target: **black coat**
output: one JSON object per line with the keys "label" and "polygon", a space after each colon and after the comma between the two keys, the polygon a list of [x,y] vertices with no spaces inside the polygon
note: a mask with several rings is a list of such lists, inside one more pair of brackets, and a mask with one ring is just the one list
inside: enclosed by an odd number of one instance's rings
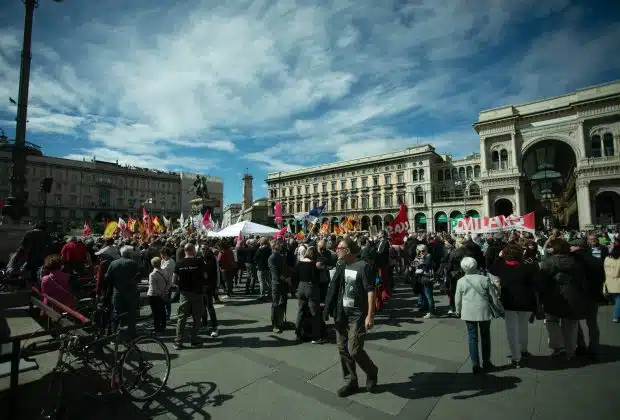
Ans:
{"label": "black coat", "polygon": [[539,271],[538,265],[521,263],[518,265],[509,265],[505,262],[501,260],[496,262],[493,268],[492,273],[500,279],[501,285],[500,299],[505,310],[514,311],[533,312],[537,310],[535,282]]}
{"label": "black coat", "polygon": [[545,313],[558,317],[576,320],[584,319],[592,309],[595,304],[588,296],[587,292],[588,286],[585,271],[582,265],[572,255],[550,255],[541,265],[536,284],[543,307]]}

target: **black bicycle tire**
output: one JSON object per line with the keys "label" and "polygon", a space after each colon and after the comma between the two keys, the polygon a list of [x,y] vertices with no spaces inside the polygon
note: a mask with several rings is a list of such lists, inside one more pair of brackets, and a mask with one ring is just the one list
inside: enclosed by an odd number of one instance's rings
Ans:
{"label": "black bicycle tire", "polygon": [[[148,336],[140,336],[133,340],[129,345],[123,356],[118,374],[119,376],[119,380],[120,390],[132,400],[138,402],[144,402],[149,401],[156,397],[165,387],[169,378],[171,369],[170,356],[168,349],[164,342],[156,337]],[[152,393],[144,397],[137,397],[135,396],[125,388],[125,382],[123,376],[123,370],[122,366],[124,365],[128,355],[133,351],[141,352],[137,345],[138,343],[148,341],[157,343],[162,349],[165,356],[166,366],[166,373],[161,385]]]}
{"label": "black bicycle tire", "polygon": [[56,393],[56,398],[52,399],[54,407],[49,415],[45,414],[46,410],[44,407],[39,414],[39,418],[47,420],[62,420],[66,418],[64,403],[64,383],[63,376],[64,372],[55,371],[52,376],[50,384],[48,388],[48,394],[50,394],[50,391],[55,384],[58,384],[59,388]]}

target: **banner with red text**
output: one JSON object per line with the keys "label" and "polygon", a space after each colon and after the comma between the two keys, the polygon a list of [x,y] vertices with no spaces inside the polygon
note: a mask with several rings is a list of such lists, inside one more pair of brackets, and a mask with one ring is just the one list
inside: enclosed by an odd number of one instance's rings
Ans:
{"label": "banner with red text", "polygon": [[408,215],[406,214],[408,213],[406,205],[401,203],[399,212],[394,219],[387,228],[391,238],[392,245],[403,245],[404,241],[404,237],[406,236],[409,229]]}
{"label": "banner with red text", "polygon": [[474,234],[483,233],[489,233],[515,230],[531,232],[535,232],[535,212],[532,212],[522,216],[511,215],[509,216],[499,216],[474,218],[468,217],[459,220],[457,225],[452,232],[457,234],[474,233]]}

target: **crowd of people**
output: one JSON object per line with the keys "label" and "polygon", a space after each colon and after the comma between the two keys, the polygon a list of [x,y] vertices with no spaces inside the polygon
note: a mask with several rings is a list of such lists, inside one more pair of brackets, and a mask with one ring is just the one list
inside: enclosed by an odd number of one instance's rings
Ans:
{"label": "crowd of people", "polygon": [[[574,232],[555,230],[534,234],[516,231],[474,235],[451,235],[447,233],[410,233],[400,246],[392,245],[387,230],[374,236],[367,232],[353,232],[340,236],[310,232],[301,241],[292,236],[276,239],[264,237],[214,238],[203,232],[164,233],[155,237],[68,238],[63,242],[51,240],[40,224],[25,235],[5,271],[38,281],[44,293],[69,306],[76,307],[78,303],[71,274],[90,272],[95,279],[93,293],[123,318],[112,317],[125,325],[130,336],[135,335],[140,304],[139,283],[148,278],[147,298],[153,317],[153,333],[162,335],[173,316],[171,304],[177,302],[174,349],[201,346],[201,328],[209,326],[208,335],[216,338],[220,332],[214,303],[227,303],[237,292],[271,304],[271,328],[278,335],[287,327],[286,313],[289,298],[298,300],[298,310],[293,329],[299,341],[322,345],[328,338],[328,320],[332,318],[345,384],[337,393],[341,396],[351,395],[359,388],[356,365],[365,372],[367,391],[375,390],[379,371],[364,349],[364,333],[373,327],[376,312],[389,310],[396,279],[411,285],[419,300],[411,312],[426,319],[441,315],[458,318],[466,322],[473,373],[477,374],[494,369],[491,360],[490,322],[495,319],[503,319],[514,369],[526,364],[529,356],[528,324],[540,319],[545,324],[552,356],[573,360],[577,355],[597,359],[600,341],[598,314],[599,305],[613,301],[613,322],[620,322],[620,242],[614,234]],[[448,296],[448,306],[445,311],[436,306],[435,297],[438,289]],[[193,322],[187,340],[186,327],[190,316]],[[587,326],[587,338],[580,321]]]}

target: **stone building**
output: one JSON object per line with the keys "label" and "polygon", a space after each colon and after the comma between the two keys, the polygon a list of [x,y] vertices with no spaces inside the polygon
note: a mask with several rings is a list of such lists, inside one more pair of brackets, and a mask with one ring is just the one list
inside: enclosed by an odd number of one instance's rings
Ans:
{"label": "stone building", "polygon": [[222,226],[229,226],[236,223],[238,219],[242,209],[242,205],[239,203],[232,203],[224,207],[222,221]]}
{"label": "stone building", "polygon": [[[84,220],[95,222],[122,217],[141,215],[142,207],[146,207],[152,214],[177,218],[190,201],[180,173],[126,166],[94,159],[81,161],[45,156],[37,146],[28,143],[27,166],[26,170],[29,216],[24,218],[24,222],[34,222],[42,219],[44,198],[46,198],[46,219],[66,226],[71,222],[81,225]],[[9,177],[12,158],[11,152],[13,144],[5,138],[0,138],[0,197],[4,198],[9,195]],[[214,197],[220,197],[220,216],[223,190],[223,183],[221,179],[213,177],[212,185]],[[45,197],[41,189],[41,181],[47,177],[53,178],[52,192]],[[194,182],[195,175],[189,174]]]}
{"label": "stone building", "polygon": [[449,156],[437,154],[431,145],[422,145],[395,152],[306,168],[293,171],[268,173],[267,181],[271,210],[276,201],[282,201],[283,217],[295,232],[301,227],[293,218],[294,213],[306,211],[323,204],[327,205],[321,221],[333,224],[339,223],[348,215],[355,214],[359,216],[362,230],[369,230],[372,224],[381,229],[392,221],[402,200],[409,208],[409,219],[416,231],[448,231],[452,220],[457,220],[465,214],[476,218],[481,214],[482,200],[480,183],[481,171],[479,155],[474,154],[464,159],[454,160]]}
{"label": "stone building", "polygon": [[480,112],[478,121],[473,125],[481,140],[482,196],[482,214],[522,214],[536,210],[537,226],[562,226],[584,229],[600,226],[614,225],[620,222],[620,157],[618,153],[620,133],[620,81],[583,89],[564,95],[520,105],[511,105]]}

